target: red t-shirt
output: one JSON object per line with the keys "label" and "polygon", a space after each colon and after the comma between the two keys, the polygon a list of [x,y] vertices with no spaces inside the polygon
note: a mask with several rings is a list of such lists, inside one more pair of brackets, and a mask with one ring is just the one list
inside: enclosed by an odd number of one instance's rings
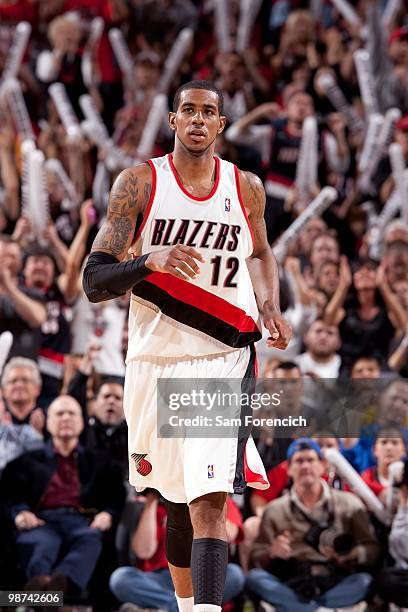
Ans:
{"label": "red t-shirt", "polygon": [[234,544],[238,544],[240,542],[244,539],[243,524],[242,516],[240,510],[231,497],[227,496],[227,520],[234,524],[234,525],[238,526],[238,533]]}
{"label": "red t-shirt", "polygon": [[38,3],[27,0],[17,0],[12,3],[4,3],[0,0],[0,24],[5,25],[11,25],[19,23],[21,21],[27,21],[32,23],[37,19],[38,9]]}
{"label": "red t-shirt", "polygon": [[384,486],[379,482],[376,468],[375,466],[365,470],[361,475],[363,480],[373,492],[377,497],[384,490]]}
{"label": "red t-shirt", "polygon": [[163,505],[159,504],[157,508],[156,518],[157,524],[157,548],[154,554],[150,559],[140,560],[136,563],[138,568],[144,571],[149,572],[169,567],[168,566],[166,555],[166,531],[167,515],[165,507]]}
{"label": "red t-shirt", "polygon": [[265,490],[255,490],[251,493],[260,497],[267,503],[279,497],[288,484],[288,461],[284,461],[269,470],[267,474],[267,478],[270,484],[269,488]]}

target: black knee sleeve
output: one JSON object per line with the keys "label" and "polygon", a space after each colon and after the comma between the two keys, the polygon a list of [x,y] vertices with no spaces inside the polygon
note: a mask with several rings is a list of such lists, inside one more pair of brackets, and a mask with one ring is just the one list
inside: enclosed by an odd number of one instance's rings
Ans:
{"label": "black knee sleeve", "polygon": [[166,501],[167,517],[166,550],[167,559],[173,566],[184,568],[190,567],[191,559],[191,552],[193,537],[193,532],[188,505],[181,503],[177,503]]}
{"label": "black knee sleeve", "polygon": [[207,604],[221,606],[222,602],[228,561],[228,546],[227,542],[219,539],[211,538],[193,539],[191,562],[191,570],[195,604]]}

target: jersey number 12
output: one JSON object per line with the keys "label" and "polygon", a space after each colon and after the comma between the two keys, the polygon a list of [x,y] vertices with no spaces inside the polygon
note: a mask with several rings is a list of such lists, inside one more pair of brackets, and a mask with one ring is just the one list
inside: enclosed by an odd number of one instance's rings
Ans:
{"label": "jersey number 12", "polygon": [[[239,268],[239,259],[235,257],[229,257],[226,261],[226,267],[229,271],[226,275],[223,284],[224,287],[233,288],[237,287],[237,283],[233,280],[237,273]],[[218,286],[220,283],[220,273],[221,269],[222,257],[220,256],[216,256],[210,260],[210,261],[213,266],[212,275],[212,279],[211,284],[214,286]]]}

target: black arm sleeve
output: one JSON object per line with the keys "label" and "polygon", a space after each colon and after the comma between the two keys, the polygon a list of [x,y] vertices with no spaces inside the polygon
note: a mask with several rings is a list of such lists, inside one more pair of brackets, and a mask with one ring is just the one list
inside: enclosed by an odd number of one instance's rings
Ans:
{"label": "black arm sleeve", "polygon": [[144,265],[149,254],[138,257],[135,259],[120,263],[114,256],[103,252],[95,251],[90,254],[83,274],[83,286],[85,293],[90,301],[95,303],[115,298],[124,294],[135,285],[153,272]]}

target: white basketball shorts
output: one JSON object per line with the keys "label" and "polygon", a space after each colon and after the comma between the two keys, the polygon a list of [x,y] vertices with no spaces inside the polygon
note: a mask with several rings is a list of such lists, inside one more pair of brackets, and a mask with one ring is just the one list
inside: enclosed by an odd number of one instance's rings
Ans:
{"label": "white basketball shorts", "polygon": [[248,346],[225,354],[177,360],[165,357],[152,357],[129,361],[126,369],[124,399],[124,411],[128,426],[129,470],[130,484],[140,491],[148,487],[158,490],[165,499],[177,503],[189,503],[198,497],[212,492],[243,493],[246,485],[263,490],[269,487],[264,467],[252,438],[158,438],[157,433],[157,380],[161,378],[233,378],[246,380],[255,376],[255,351]]}

